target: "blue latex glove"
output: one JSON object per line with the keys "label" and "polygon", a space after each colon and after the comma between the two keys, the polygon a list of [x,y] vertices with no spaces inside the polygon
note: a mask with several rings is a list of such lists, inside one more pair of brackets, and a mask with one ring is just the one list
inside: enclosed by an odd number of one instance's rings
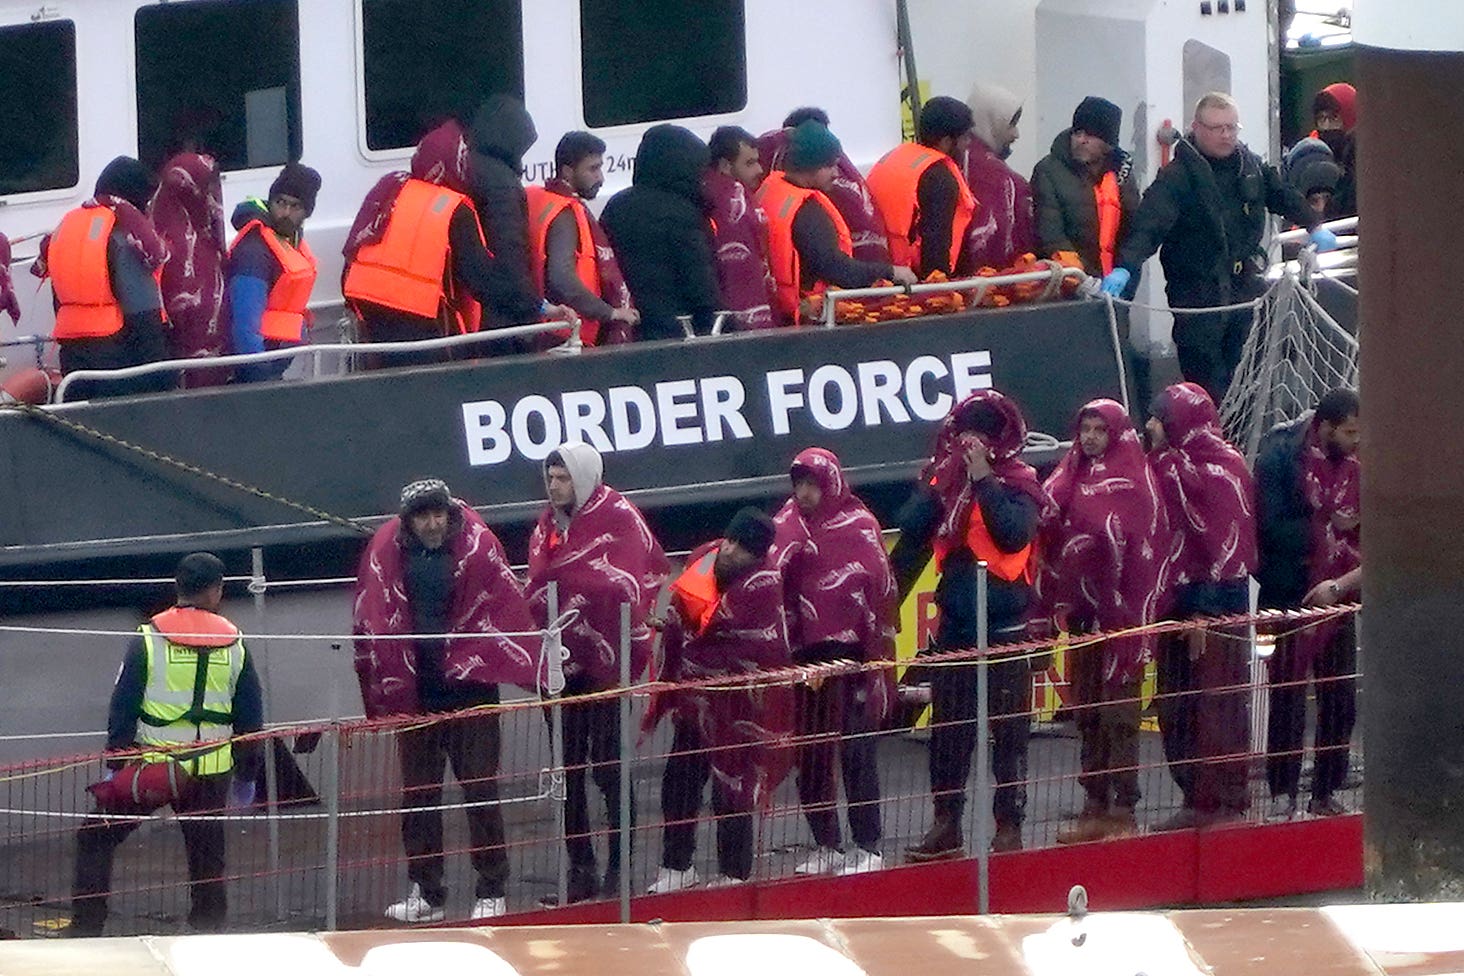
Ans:
{"label": "blue latex glove", "polygon": [[1336,235],[1324,227],[1318,227],[1311,231],[1309,237],[1311,242],[1316,248],[1318,252],[1325,252],[1337,249],[1339,245]]}
{"label": "blue latex glove", "polygon": [[254,780],[244,780],[236,778],[232,781],[229,793],[229,807],[236,809],[247,809],[253,806],[256,794],[256,786]]}
{"label": "blue latex glove", "polygon": [[1113,297],[1120,297],[1130,282],[1131,274],[1127,269],[1119,267],[1113,270],[1102,279],[1100,289],[1103,294]]}

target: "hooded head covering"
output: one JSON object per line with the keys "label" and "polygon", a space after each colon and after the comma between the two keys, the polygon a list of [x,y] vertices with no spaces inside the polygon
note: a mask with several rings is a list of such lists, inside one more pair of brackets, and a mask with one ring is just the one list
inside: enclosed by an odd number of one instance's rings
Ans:
{"label": "hooded head covering", "polygon": [[1079,130],[1101,139],[1110,146],[1118,146],[1122,116],[1122,109],[1112,102],[1097,96],[1089,96],[1084,98],[1075,110],[1072,121],[1072,129]]}
{"label": "hooded head covering", "polygon": [[773,522],[767,515],[751,506],[740,509],[732,518],[723,534],[724,539],[736,543],[755,557],[761,558],[766,555],[774,540],[776,532]]}
{"label": "hooded head covering", "polygon": [[111,196],[126,201],[139,211],[145,211],[156,187],[156,183],[148,169],[138,159],[119,155],[106,165],[99,175],[94,190],[96,196]]}
{"label": "hooded head covering", "polygon": [[710,153],[705,143],[687,128],[669,124],[659,124],[647,129],[638,147],[632,183],[636,186],[653,188],[674,194],[694,203],[700,211],[703,207],[702,182],[704,173],[710,164]]}
{"label": "hooded head covering", "polygon": [[1304,195],[1320,190],[1334,192],[1342,174],[1341,169],[1337,164],[1332,150],[1323,139],[1309,137],[1300,141],[1288,151],[1284,158],[1284,169],[1288,183]]}
{"label": "hooded head covering", "polygon": [[811,479],[818,485],[821,498],[816,510],[806,521],[821,524],[837,513],[853,497],[837,456],[823,448],[809,448],[799,454],[790,467],[790,479],[795,487],[800,480]]}
{"label": "hooded head covering", "polygon": [[967,101],[973,115],[972,130],[973,136],[989,149],[1001,156],[1006,152],[1015,138],[1016,121],[1022,109],[1022,102],[1017,96],[1006,89],[994,85],[976,84]]}
{"label": "hooded head covering", "polygon": [[569,472],[574,488],[575,497],[571,507],[571,516],[579,510],[603,481],[603,461],[599,452],[591,445],[578,442],[564,443],[548,456],[543,464],[546,480],[549,467],[556,464],[562,466]]}
{"label": "hooded head covering", "polygon": [[827,127],[811,119],[801,123],[790,132],[785,165],[794,170],[811,170],[836,164],[842,153],[841,143]]}
{"label": "hooded head covering", "polygon": [[1313,116],[1324,110],[1330,109],[1337,112],[1341,119],[1344,132],[1351,133],[1357,124],[1356,90],[1351,84],[1340,82],[1325,87],[1318,92],[1313,101]]}
{"label": "hooded head covering", "polygon": [[[169,321],[169,347],[172,358],[223,355],[228,345],[220,323],[227,247],[219,167],[212,157],[190,153],[178,153],[163,166],[160,185],[152,201],[149,215],[170,253],[159,282]],[[187,377],[190,385],[220,383],[227,379],[224,370],[206,377],[191,373]]]}
{"label": "hooded head covering", "polygon": [[474,116],[470,136],[472,148],[479,153],[498,159],[516,170],[521,169],[523,156],[536,141],[538,134],[531,116],[521,101],[506,94],[494,94],[484,101]]}
{"label": "hooded head covering", "polygon": [[451,510],[453,506],[453,500],[447,485],[441,479],[427,478],[410,483],[401,490],[399,514],[404,518],[427,508]]}
{"label": "hooded head covering", "polygon": [[286,164],[269,189],[270,200],[278,194],[284,194],[300,200],[308,217],[313,213],[322,183],[321,175],[315,170],[298,162],[291,162]]}
{"label": "hooded head covering", "polygon": [[411,177],[462,193],[468,193],[470,176],[466,138],[461,124],[455,119],[449,119],[426,134],[419,143],[410,163]]}

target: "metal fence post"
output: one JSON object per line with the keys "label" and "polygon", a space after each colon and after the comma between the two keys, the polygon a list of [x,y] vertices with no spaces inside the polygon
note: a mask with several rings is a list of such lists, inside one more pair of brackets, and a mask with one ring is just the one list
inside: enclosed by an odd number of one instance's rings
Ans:
{"label": "metal fence post", "polygon": [[622,603],[620,618],[620,674],[621,694],[619,704],[620,731],[619,784],[620,827],[617,839],[620,865],[619,880],[620,920],[623,925],[631,922],[630,907],[631,879],[632,756],[634,745],[631,727],[630,687],[632,678],[631,607],[629,603]]}
{"label": "metal fence post", "polygon": [[[279,921],[285,917],[284,886],[280,872],[281,852],[278,798],[278,773],[275,750],[276,739],[266,738],[262,744],[265,750],[265,780],[268,858],[271,875],[269,886],[274,907],[274,920]],[[256,634],[266,633],[266,600],[267,584],[264,569],[262,548],[256,547],[251,550],[251,579],[248,587],[253,599]],[[260,652],[260,669],[264,692],[263,714],[266,728],[269,724],[273,698],[271,652],[267,642],[262,637],[256,647]]]}
{"label": "metal fence post", "polygon": [[[325,761],[323,790],[327,807],[325,847],[327,885],[326,889],[325,928],[329,931],[337,930],[339,903],[340,841],[340,703],[339,686],[334,676],[334,667],[330,698],[330,723],[324,738]],[[332,661],[337,660],[342,647],[341,642],[332,642]]]}
{"label": "metal fence post", "polygon": [[990,910],[989,876],[990,836],[989,827],[993,803],[990,720],[989,685],[988,566],[983,560],[977,564],[977,648],[979,654],[977,668],[977,744],[976,767],[977,781],[974,837],[978,870],[978,913],[987,915]]}
{"label": "metal fence post", "polygon": [[[551,703],[551,755],[550,794],[555,806],[556,836],[559,842],[557,881],[558,904],[561,908],[568,904],[568,866],[566,858],[566,781],[564,763],[563,718],[560,696],[563,684],[562,659],[548,662],[549,684],[548,692]],[[559,615],[558,581],[550,581],[547,592],[547,620],[552,627]],[[550,646],[558,651],[559,641],[553,641]],[[557,672],[560,676],[557,686],[553,677]]]}

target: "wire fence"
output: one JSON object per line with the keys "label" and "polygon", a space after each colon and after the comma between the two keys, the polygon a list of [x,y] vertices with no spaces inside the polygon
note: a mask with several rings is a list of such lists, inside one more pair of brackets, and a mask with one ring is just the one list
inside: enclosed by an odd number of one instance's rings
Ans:
{"label": "wire fence", "polygon": [[[451,714],[376,721],[337,719],[278,727],[234,740],[235,756],[261,755],[253,802],[235,788],[196,780],[165,807],[112,805],[102,814],[86,788],[108,775],[102,756],[91,752],[0,767],[0,818],[4,824],[0,928],[18,937],[67,935],[76,917],[95,925],[100,897],[73,900],[78,891],[106,897],[106,934],[365,928],[396,924],[383,914],[417,883],[446,913],[423,920],[460,921],[501,895],[508,914],[589,898],[611,899],[690,887],[880,869],[919,860],[1058,845],[1169,829],[1334,814],[1359,803],[1361,758],[1348,746],[1357,708],[1356,606],[1159,623],[1127,634],[1095,634],[934,653],[899,662],[900,706],[886,724],[865,721],[857,692],[868,674],[893,665],[843,661],[675,684],[652,682],[552,700],[526,695]],[[643,731],[648,706],[737,695],[779,709],[766,739],[715,741],[696,735],[687,708]],[[1094,685],[1082,676],[1101,671],[1108,639],[1138,634],[1155,650],[1148,674],[1129,683]],[[749,804],[721,773],[753,769],[770,770],[771,793]],[[930,839],[942,810],[955,837]],[[1108,807],[1096,817],[1093,798],[1102,790]],[[561,749],[552,741],[558,707]],[[987,686],[987,709],[972,697]]]}

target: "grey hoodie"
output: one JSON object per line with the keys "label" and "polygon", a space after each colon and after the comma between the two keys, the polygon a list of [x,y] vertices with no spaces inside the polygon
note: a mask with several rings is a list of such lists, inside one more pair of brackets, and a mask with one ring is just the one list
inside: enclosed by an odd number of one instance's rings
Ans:
{"label": "grey hoodie", "polygon": [[[598,451],[589,444],[573,442],[561,445],[556,451],[570,475],[574,488],[575,496],[569,514],[555,508],[554,515],[556,524],[562,532],[572,518],[603,480],[603,460]],[[546,459],[545,474],[547,480],[548,463]]]}

